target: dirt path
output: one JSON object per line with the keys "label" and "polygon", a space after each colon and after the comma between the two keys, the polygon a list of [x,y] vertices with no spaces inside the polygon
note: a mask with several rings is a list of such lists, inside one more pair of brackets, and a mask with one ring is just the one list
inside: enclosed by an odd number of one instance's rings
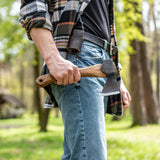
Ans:
{"label": "dirt path", "polygon": [[0,125],[0,129],[4,129],[17,128],[25,127],[27,125],[16,125],[13,124],[9,125]]}

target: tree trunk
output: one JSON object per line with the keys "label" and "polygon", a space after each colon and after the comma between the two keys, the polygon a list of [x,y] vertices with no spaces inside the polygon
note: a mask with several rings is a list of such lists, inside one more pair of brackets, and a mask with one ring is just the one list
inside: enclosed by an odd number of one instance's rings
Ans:
{"label": "tree trunk", "polygon": [[20,63],[21,67],[19,75],[20,73],[20,87],[21,85],[20,97],[23,102],[24,98],[24,91],[23,93],[24,89],[24,69],[23,62],[22,57],[20,61],[21,65]]}
{"label": "tree trunk", "polygon": [[159,87],[160,77],[160,60],[159,45],[159,35],[157,29],[156,18],[154,12],[154,3],[151,4],[151,9],[153,20],[155,31],[155,35],[154,33],[155,37],[156,51],[156,56],[157,54],[156,58],[157,60],[156,65],[157,79],[157,91],[158,103],[158,105],[160,101],[159,100],[160,96],[159,98],[160,95],[159,94],[160,90],[159,92],[160,86]]}
{"label": "tree trunk", "polygon": [[[151,80],[151,76],[150,67],[147,55],[146,44],[147,43],[143,41],[141,41],[136,42],[138,43],[140,50],[140,62],[142,70],[143,90],[143,95],[146,108],[147,118],[147,122],[153,124],[158,124],[159,122],[159,110],[157,97],[153,91],[152,83]],[[144,32],[143,27],[141,23],[139,23],[136,25],[140,30],[143,35],[144,35]]]}
{"label": "tree trunk", "polygon": [[40,127],[41,125],[40,131],[45,132],[47,131],[47,126],[49,117],[50,109],[42,109],[42,115],[43,113],[42,117]]}
{"label": "tree trunk", "polygon": [[[36,111],[37,109],[38,114],[40,129],[40,131],[44,131],[43,132],[47,131],[47,127],[49,115],[50,110],[48,109],[42,109],[40,99],[40,91],[39,87],[35,84],[34,85],[34,94],[33,98],[34,96],[33,103],[34,101],[33,105],[34,104],[32,112],[34,113],[36,108]],[[37,48],[36,47],[35,45],[35,50],[34,65],[34,82],[35,80],[39,75],[39,52]]]}
{"label": "tree trunk", "polygon": [[55,117],[58,118],[59,116],[59,108],[55,108]]}
{"label": "tree trunk", "polygon": [[40,122],[42,118],[41,117],[41,111],[42,113],[41,109],[40,96],[40,91],[39,87],[35,84],[35,80],[39,75],[39,53],[36,47],[35,46],[34,60],[33,64],[34,74],[34,83],[33,87],[34,85],[34,89],[33,104],[34,104],[32,109],[32,113],[35,113],[36,109],[38,111],[39,117],[39,122]]}
{"label": "tree trunk", "polygon": [[145,125],[147,124],[146,113],[145,107],[144,103],[143,98],[142,80],[142,75],[141,68],[139,60],[139,50],[140,50],[139,46],[138,46],[136,41],[132,41],[132,43],[131,44],[136,53],[130,55],[130,73],[131,87],[132,104],[131,107],[131,113],[133,117],[133,122],[132,126],[139,125]]}
{"label": "tree trunk", "polygon": [[[133,103],[132,101],[133,108],[132,113],[133,111],[133,124],[137,124],[139,120],[139,122],[144,123],[144,119],[146,122],[145,123],[152,123],[157,124],[159,120],[159,113],[156,96],[154,95],[150,76],[151,76],[150,70],[150,66],[148,62],[147,51],[146,46],[146,42],[142,42],[136,38],[137,40],[133,40],[131,44],[131,45],[136,52],[136,54],[132,55],[131,56],[131,65],[130,63],[131,71],[131,81],[132,87],[131,85],[132,91],[132,97]],[[134,15],[138,17],[136,22],[134,18],[133,21],[136,27],[140,30],[142,35],[144,35],[144,33],[142,23],[142,1],[141,1],[135,0],[137,1],[130,1],[130,2],[133,6],[133,11]],[[126,6],[126,13],[130,11]],[[134,105],[139,105],[140,109],[136,106]],[[145,117],[138,117],[142,115],[144,115]],[[141,83],[136,83],[138,81]],[[147,121],[145,120],[147,116]],[[145,115],[145,111],[146,112],[146,116]],[[136,118],[136,114],[138,114],[137,116]],[[135,102],[138,101],[140,102]]]}

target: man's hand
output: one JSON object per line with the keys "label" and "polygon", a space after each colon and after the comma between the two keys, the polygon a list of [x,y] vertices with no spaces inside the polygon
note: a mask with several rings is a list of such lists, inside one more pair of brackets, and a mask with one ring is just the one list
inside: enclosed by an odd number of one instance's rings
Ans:
{"label": "man's hand", "polygon": [[60,85],[65,85],[69,84],[76,83],[79,81],[81,76],[80,75],[78,68],[74,64],[69,61],[66,60],[60,56],[58,49],[57,49],[55,44],[51,33],[49,30],[41,28],[32,28],[30,32],[30,34],[32,38],[43,57],[46,63],[50,73],[57,81],[57,84]]}
{"label": "man's hand", "polygon": [[78,69],[77,66],[76,66],[72,63],[71,62],[64,59],[60,56],[56,56],[54,57],[53,56],[49,57],[49,58],[45,60],[48,68],[50,72],[51,75],[57,80],[57,84],[60,85],[65,85],[69,84],[76,83],[80,80],[80,74]]}
{"label": "man's hand", "polygon": [[131,100],[131,98],[130,94],[125,86],[123,82],[123,80],[121,80],[121,90],[120,88],[123,102],[123,108],[128,108],[130,104]]}

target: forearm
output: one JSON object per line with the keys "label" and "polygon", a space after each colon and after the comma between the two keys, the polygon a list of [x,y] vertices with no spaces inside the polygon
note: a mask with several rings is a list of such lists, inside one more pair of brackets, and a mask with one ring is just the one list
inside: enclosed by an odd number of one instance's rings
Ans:
{"label": "forearm", "polygon": [[61,57],[61,56],[55,44],[51,33],[49,30],[41,28],[32,28],[30,32],[30,34],[37,47],[41,53],[46,63],[50,73],[57,81],[57,84],[62,85],[62,84],[65,85],[75,83],[80,80],[80,74],[78,68],[74,64],[69,61],[68,61]]}
{"label": "forearm", "polygon": [[58,49],[57,49],[51,33],[49,30],[41,28],[32,28],[30,32],[30,34],[32,38],[32,39],[36,45],[38,49],[43,57],[45,62],[46,62],[46,64],[50,63],[51,61],[57,59],[60,55]]}

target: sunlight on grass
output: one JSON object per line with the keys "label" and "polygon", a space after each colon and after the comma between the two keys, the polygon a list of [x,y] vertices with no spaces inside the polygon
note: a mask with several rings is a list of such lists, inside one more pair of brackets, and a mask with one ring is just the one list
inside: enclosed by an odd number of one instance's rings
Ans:
{"label": "sunlight on grass", "polygon": [[[63,141],[63,129],[64,131],[63,124],[61,118],[57,119],[51,116],[49,120],[48,132],[43,133],[39,132],[39,129],[37,125],[37,116],[33,115],[25,115],[23,118],[19,119],[4,120],[0,120],[0,160],[60,160],[63,153],[63,147],[62,149]],[[130,128],[131,124],[131,117],[126,117],[119,121],[112,121],[112,116],[107,116],[106,119],[107,141],[108,153],[108,160],[156,160],[160,159],[160,146],[159,148],[160,140],[160,127],[157,125],[153,125],[142,127],[138,127]],[[10,126],[6,129],[5,126]]]}
{"label": "sunlight on grass", "polygon": [[108,127],[106,123],[107,128],[107,132],[108,156],[108,160],[159,160],[160,158],[160,150],[159,146],[160,142],[160,127],[157,125],[151,125],[147,126],[130,128],[131,123],[131,119],[124,118],[121,122],[116,122],[110,121]]}

